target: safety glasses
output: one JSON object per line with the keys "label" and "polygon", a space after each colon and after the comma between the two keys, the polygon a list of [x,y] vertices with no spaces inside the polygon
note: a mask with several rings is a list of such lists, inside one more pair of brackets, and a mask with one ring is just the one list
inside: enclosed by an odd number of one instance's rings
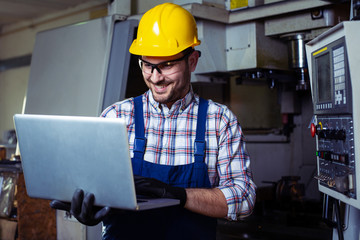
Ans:
{"label": "safety glasses", "polygon": [[141,58],[139,58],[139,65],[143,72],[144,73],[149,75],[153,73],[154,69],[156,69],[160,74],[165,75],[170,75],[175,73],[179,71],[180,70],[176,67],[177,63],[183,60],[188,58],[194,51],[195,50],[191,48],[190,50],[186,52],[183,56],[177,59],[161,62],[157,64],[154,64],[144,60]]}

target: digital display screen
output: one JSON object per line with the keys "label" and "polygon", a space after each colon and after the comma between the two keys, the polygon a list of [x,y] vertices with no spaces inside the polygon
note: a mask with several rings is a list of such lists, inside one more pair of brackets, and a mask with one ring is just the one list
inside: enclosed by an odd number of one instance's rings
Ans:
{"label": "digital display screen", "polygon": [[320,103],[327,102],[331,102],[331,76],[330,59],[330,55],[328,51],[327,53],[322,55],[318,57],[316,57],[315,62],[317,77],[317,82],[318,100]]}

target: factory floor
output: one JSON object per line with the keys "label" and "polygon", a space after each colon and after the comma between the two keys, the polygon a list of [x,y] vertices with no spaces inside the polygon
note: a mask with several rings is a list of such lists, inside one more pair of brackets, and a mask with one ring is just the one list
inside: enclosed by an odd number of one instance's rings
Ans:
{"label": "factory floor", "polygon": [[319,202],[308,201],[296,202],[285,202],[266,201],[264,202],[257,202],[255,209],[252,215],[240,221],[235,221],[219,220],[218,223],[217,240],[332,240],[332,229],[327,226],[321,219],[322,211],[322,204]]}

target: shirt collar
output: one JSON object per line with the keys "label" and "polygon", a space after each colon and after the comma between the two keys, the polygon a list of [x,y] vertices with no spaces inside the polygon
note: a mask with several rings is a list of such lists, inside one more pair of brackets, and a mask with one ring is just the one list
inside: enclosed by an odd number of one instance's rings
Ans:
{"label": "shirt collar", "polygon": [[[192,86],[190,86],[190,90],[186,95],[185,97],[176,101],[173,105],[171,109],[171,112],[182,109],[180,110],[182,111],[187,108],[190,104],[192,101],[198,102],[198,100],[195,96]],[[167,105],[158,103],[153,97],[151,90],[148,90],[148,96],[150,104],[158,111],[161,111],[161,108],[163,108],[167,109]]]}

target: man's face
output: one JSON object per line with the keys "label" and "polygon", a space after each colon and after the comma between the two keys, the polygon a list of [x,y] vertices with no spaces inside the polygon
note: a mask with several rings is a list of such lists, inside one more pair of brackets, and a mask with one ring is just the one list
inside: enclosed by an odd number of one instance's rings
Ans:
{"label": "man's face", "polygon": [[[154,57],[144,56],[140,59],[144,60],[140,63],[142,67],[142,71],[145,83],[152,92],[154,99],[161,104],[166,104],[170,108],[175,101],[184,97],[190,91],[190,84],[191,72],[195,70],[198,57],[197,52],[193,52],[184,58],[182,53],[169,57]],[[177,59],[181,59],[178,62]]]}

